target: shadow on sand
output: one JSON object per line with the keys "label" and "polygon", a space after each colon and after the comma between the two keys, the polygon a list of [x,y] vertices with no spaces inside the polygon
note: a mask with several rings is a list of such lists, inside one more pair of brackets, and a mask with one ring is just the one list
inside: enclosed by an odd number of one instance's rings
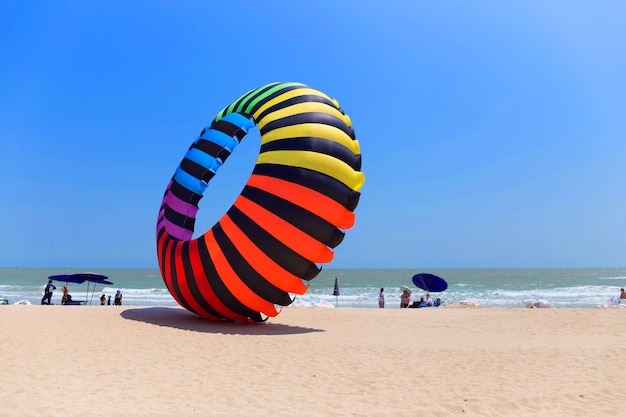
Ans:
{"label": "shadow on sand", "polygon": [[246,324],[223,321],[215,321],[201,318],[190,312],[179,308],[157,307],[151,307],[147,308],[129,309],[119,313],[123,318],[147,323],[155,325],[168,327],[205,333],[216,333],[236,335],[282,335],[299,334],[317,332],[321,332],[324,330],[293,326],[268,322]]}

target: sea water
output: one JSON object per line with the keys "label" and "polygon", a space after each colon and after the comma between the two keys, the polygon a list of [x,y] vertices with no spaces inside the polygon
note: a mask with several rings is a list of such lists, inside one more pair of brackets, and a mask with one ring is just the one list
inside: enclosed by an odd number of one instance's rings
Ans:
{"label": "sea water", "polygon": [[[555,307],[584,308],[601,308],[613,297],[619,297],[619,289],[626,286],[626,268],[586,268],[582,269],[323,269],[317,277],[308,282],[309,288],[304,295],[292,295],[294,302],[292,306],[318,306],[348,308],[378,308],[378,294],[381,288],[385,288],[386,308],[398,308],[400,303],[400,284],[412,288],[412,301],[417,300],[426,293],[412,284],[411,278],[415,273],[426,272],[440,276],[448,282],[448,290],[432,294],[433,298],[441,298],[444,304],[472,304],[489,307],[525,308],[524,300],[542,299],[553,303]],[[95,269],[91,270],[55,268],[0,268],[0,298],[7,298],[11,304],[22,301],[36,304],[40,303],[48,276],[67,273],[90,272],[106,275],[114,285],[90,284],[69,284],[70,292],[74,300],[86,300],[86,305],[99,306],[101,294],[112,299],[119,288],[123,295],[123,305],[138,306],[176,306],[177,304],[164,285],[158,269]],[[57,288],[51,302],[60,304],[62,282],[54,281]],[[332,296],[336,277],[338,281],[340,296]]]}

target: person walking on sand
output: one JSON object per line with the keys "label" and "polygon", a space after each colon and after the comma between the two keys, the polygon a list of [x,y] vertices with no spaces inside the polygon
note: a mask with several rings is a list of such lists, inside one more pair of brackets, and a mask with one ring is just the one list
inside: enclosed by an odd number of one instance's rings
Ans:
{"label": "person walking on sand", "polygon": [[379,294],[378,300],[379,308],[384,308],[385,301],[384,296],[384,288],[381,288]]}
{"label": "person walking on sand", "polygon": [[45,304],[50,305],[53,292],[56,288],[52,283],[52,280],[49,280],[44,290],[44,295],[42,299],[41,300],[41,305]]}
{"label": "person walking on sand", "polygon": [[114,298],[114,305],[122,305],[122,294],[120,290],[117,290],[117,291]]}

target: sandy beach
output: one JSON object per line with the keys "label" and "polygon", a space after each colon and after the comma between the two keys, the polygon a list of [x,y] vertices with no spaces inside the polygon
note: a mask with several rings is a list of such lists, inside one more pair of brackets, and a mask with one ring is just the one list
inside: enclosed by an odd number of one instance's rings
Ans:
{"label": "sandy beach", "polygon": [[622,364],[626,355],[626,309],[531,309],[459,308],[416,309],[287,308],[264,324],[237,324],[202,320],[182,309],[173,307],[86,307],[9,305],[0,307],[0,320],[2,324],[1,416],[379,416],[456,415],[479,416],[555,416],[618,415],[623,412],[626,389]]}

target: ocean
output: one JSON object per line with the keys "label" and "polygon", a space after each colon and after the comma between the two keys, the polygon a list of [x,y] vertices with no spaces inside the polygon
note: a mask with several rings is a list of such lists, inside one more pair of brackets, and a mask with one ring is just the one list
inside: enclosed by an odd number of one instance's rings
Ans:
{"label": "ocean", "polygon": [[[483,307],[525,308],[524,300],[546,300],[556,307],[581,308],[602,308],[613,298],[619,297],[620,287],[626,287],[626,268],[585,268],[581,269],[430,269],[426,270],[398,269],[325,269],[311,281],[308,291],[303,295],[296,296],[292,306],[318,306],[348,308],[378,308],[378,293],[381,287],[385,289],[387,308],[398,308],[400,303],[400,284],[413,288],[412,301],[424,295],[424,291],[414,286],[410,277],[419,272],[433,273],[445,279],[449,286],[445,292],[432,294],[434,298],[440,297],[445,305],[460,303],[479,305]],[[113,297],[118,288],[123,294],[123,304],[133,306],[173,306],[177,305],[163,283],[158,269],[95,269],[91,270],[55,268],[0,268],[0,298],[7,298],[11,304],[24,301],[39,305],[49,275],[82,272],[91,272],[106,275],[115,285],[102,285],[70,284],[70,293],[75,300],[86,300],[86,305],[100,306],[99,298],[102,294]],[[62,282],[55,282],[57,288],[51,302],[60,304]],[[340,292],[338,297],[333,296],[335,278],[337,278]]]}

